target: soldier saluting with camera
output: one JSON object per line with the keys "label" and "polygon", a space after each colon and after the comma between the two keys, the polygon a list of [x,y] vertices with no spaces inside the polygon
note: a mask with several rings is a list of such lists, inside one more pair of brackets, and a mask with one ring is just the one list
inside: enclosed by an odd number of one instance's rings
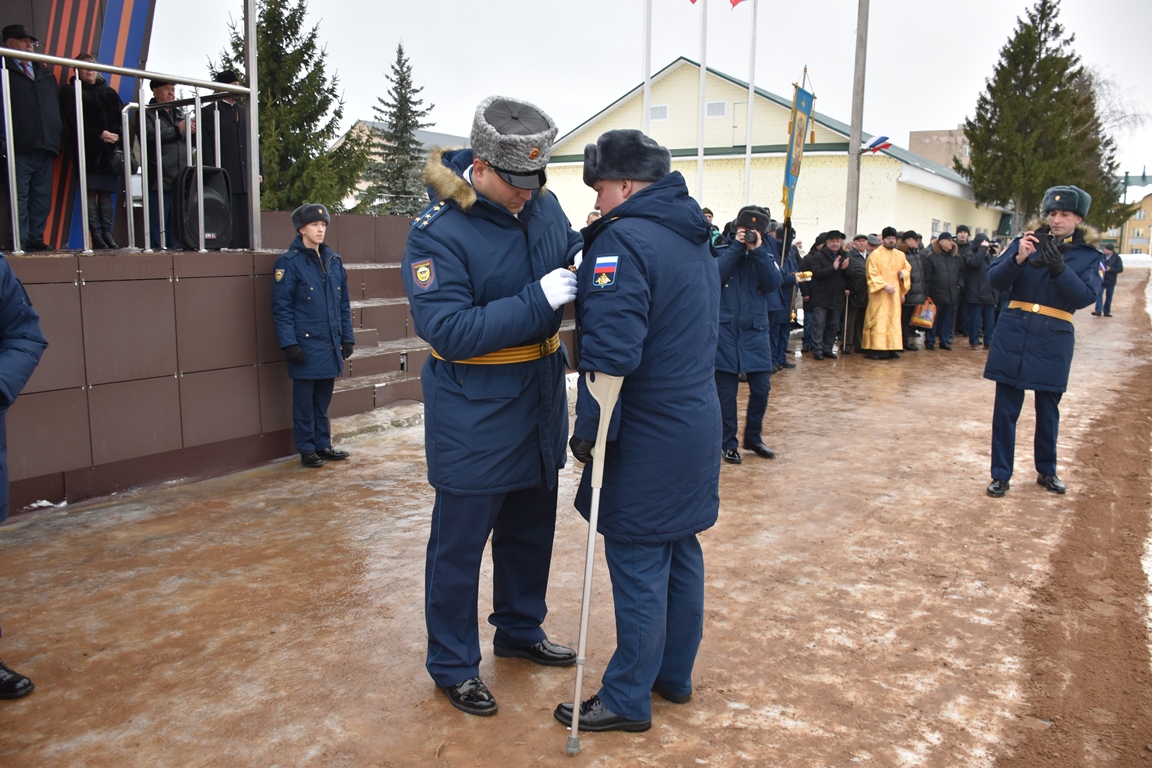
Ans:
{"label": "soldier saluting with camera", "polygon": [[1079,226],[1089,210],[1091,195],[1074,186],[1055,186],[1046,191],[1041,205],[1048,223],[1017,238],[987,271],[990,286],[1002,293],[1010,291],[1008,307],[1000,315],[984,375],[997,383],[992,428],[991,468],[992,482],[987,489],[988,494],[999,498],[1008,490],[1013,470],[1016,425],[1026,390],[1034,390],[1036,414],[1035,459],[1037,483],[1049,491],[1063,495],[1067,489],[1056,473],[1056,450],[1059,422],[1059,403],[1067,384],[1074,348],[1073,312],[1094,303],[1102,282],[1099,270],[1100,253],[1085,241],[1085,230]]}

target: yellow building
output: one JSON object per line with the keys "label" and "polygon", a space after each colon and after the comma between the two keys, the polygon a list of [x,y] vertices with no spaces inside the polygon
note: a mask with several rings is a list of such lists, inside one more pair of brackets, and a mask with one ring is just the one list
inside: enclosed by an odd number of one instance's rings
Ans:
{"label": "yellow building", "polygon": [[1152,193],[1142,199],[1137,210],[1123,226],[1118,251],[1122,253],[1139,254],[1150,254],[1150,239],[1152,232]]}
{"label": "yellow building", "polygon": [[[702,194],[696,194],[700,65],[681,56],[654,76],[651,83],[650,136],[671,150],[673,169],[682,172],[694,197],[714,212],[718,226],[733,219],[744,204],[748,84],[709,67],[706,84],[704,180]],[[1003,211],[976,206],[971,187],[954,172],[895,146],[862,157],[858,230],[877,234],[887,225],[931,235],[966,223],[974,233],[997,231]],[[793,211],[793,223],[805,244],[821,231],[844,228],[850,126],[813,111],[812,129],[816,140],[806,145]],[[574,226],[580,227],[593,206],[595,194],[582,183],[583,148],[609,129],[642,128],[643,88],[641,84],[556,141],[548,168],[549,188],[555,191]],[[758,88],[754,104],[750,202],[768,207],[779,218],[792,101]]]}

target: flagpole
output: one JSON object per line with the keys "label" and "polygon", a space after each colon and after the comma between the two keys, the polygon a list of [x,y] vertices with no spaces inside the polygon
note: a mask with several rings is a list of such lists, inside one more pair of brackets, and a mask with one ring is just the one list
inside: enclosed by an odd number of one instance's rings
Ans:
{"label": "flagpole", "polygon": [[643,93],[643,133],[650,136],[651,66],[652,30],[652,0],[644,0],[644,22],[645,30],[644,43],[643,80],[644,84]]}
{"label": "flagpole", "polygon": [[698,110],[699,114],[698,123],[698,143],[697,166],[696,197],[698,202],[703,206],[704,152],[705,106],[705,94],[707,70],[706,63],[707,39],[707,1],[699,3],[702,7],[701,38],[701,53]]}
{"label": "flagpole", "polygon": [[745,168],[745,179],[744,202],[745,207],[750,204],[753,128],[753,120],[755,97],[755,88],[754,83],[755,75],[756,42],[758,10],[758,0],[753,0],[749,74],[749,86],[747,112]]}
{"label": "flagpole", "polygon": [[846,209],[844,223],[846,232],[850,238],[857,229],[858,223],[862,142],[862,119],[865,83],[866,55],[868,30],[869,0],[859,0],[857,34],[853,91],[852,118],[849,142],[848,169],[848,177],[846,197]]}

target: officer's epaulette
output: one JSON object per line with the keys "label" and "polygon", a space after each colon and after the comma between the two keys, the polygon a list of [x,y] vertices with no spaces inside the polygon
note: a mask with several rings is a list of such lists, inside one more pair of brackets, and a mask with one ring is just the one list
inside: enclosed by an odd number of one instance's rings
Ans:
{"label": "officer's epaulette", "polygon": [[449,207],[447,201],[440,200],[431,204],[418,214],[411,226],[417,229],[425,229]]}

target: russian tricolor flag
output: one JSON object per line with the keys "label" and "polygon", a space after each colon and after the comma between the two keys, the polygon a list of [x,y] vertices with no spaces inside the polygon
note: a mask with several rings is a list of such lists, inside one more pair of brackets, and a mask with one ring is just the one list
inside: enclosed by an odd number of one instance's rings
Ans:
{"label": "russian tricolor flag", "polygon": [[887,136],[878,136],[869,143],[862,145],[862,150],[869,150],[874,154],[881,150],[889,148],[892,146]]}

